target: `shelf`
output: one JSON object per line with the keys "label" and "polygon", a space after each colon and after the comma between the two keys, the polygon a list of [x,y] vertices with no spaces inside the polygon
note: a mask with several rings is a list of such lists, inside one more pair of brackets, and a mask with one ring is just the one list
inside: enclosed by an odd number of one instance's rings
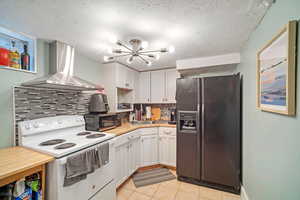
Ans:
{"label": "shelf", "polygon": [[[2,49],[0,58],[5,60],[1,62],[0,69],[5,69],[29,73],[34,73],[34,75],[37,71],[36,64],[36,38],[26,35],[22,33],[19,33],[12,31],[0,26],[0,48]],[[29,61],[29,66],[30,70],[26,70],[13,68],[7,66],[9,62],[13,62],[12,61],[16,64],[18,59],[18,63],[20,64],[21,60],[21,56],[25,51],[25,44],[27,47],[27,51],[29,58],[28,63]],[[10,59],[8,54],[6,53],[10,54],[10,51],[15,51],[19,54],[17,58]]]}
{"label": "shelf", "polygon": [[116,113],[130,112],[134,110],[132,109],[126,109],[122,110],[117,110]]}
{"label": "shelf", "polygon": [[12,67],[0,66],[0,69],[4,69],[9,70],[22,72],[34,74],[35,74],[38,72],[26,70],[13,68]]}

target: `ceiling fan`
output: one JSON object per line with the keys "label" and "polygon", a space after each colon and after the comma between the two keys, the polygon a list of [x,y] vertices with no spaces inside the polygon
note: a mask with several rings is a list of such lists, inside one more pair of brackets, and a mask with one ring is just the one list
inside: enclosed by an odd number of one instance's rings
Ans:
{"label": "ceiling fan", "polygon": [[144,49],[148,47],[148,43],[147,41],[143,41],[139,39],[131,39],[129,42],[130,46],[127,45],[123,42],[116,39],[112,42],[123,48],[113,49],[109,49],[109,53],[111,54],[115,54],[117,55],[108,56],[104,56],[104,61],[106,62],[115,60],[117,58],[124,57],[128,56],[127,63],[131,64],[135,58],[139,59],[146,63],[148,65],[146,66],[151,66],[152,62],[147,59],[157,60],[160,58],[160,54],[163,53],[173,53],[175,50],[174,46],[171,46],[167,48],[163,48],[156,50],[146,50]]}

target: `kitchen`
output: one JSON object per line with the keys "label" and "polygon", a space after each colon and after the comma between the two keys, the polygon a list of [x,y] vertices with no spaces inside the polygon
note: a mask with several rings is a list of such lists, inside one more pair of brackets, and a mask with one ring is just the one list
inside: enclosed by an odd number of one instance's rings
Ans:
{"label": "kitchen", "polygon": [[[169,200],[192,199],[206,200],[299,199],[300,195],[296,186],[300,184],[296,174],[299,167],[297,149],[299,138],[297,131],[298,123],[297,90],[296,51],[298,10],[300,5],[296,0],[280,1],[267,0],[227,1],[138,1],[128,0],[120,2],[114,1],[29,1],[0,1],[0,117],[1,121],[0,140],[0,199],[39,199],[134,200],[138,199]],[[257,86],[257,80],[266,78],[264,72],[280,65],[287,61],[289,69],[287,91],[278,93],[268,91],[263,80]],[[279,61],[257,74],[256,67],[265,67],[263,60],[256,60],[268,55],[272,48],[284,43],[288,39],[288,59]],[[282,107],[284,98],[289,100],[285,111]],[[261,101],[257,100],[258,96],[257,90],[261,90]],[[276,105],[268,107],[274,97]]]}

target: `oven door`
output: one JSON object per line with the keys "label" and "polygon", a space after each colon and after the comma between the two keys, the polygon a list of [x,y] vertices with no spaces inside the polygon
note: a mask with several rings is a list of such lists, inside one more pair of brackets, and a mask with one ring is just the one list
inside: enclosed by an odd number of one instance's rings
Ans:
{"label": "oven door", "polygon": [[[47,186],[46,195],[48,200],[65,200],[69,199],[76,200],[88,200],[100,191],[104,189],[106,185],[114,182],[113,168],[114,158],[113,143],[110,143],[109,157],[109,161],[108,163],[87,176],[87,178],[79,182],[67,187],[64,187],[65,167],[67,156],[56,160],[47,166],[47,178],[46,176]],[[97,148],[97,145],[94,146],[87,149]],[[75,152],[72,156],[77,154]],[[114,200],[112,199],[106,199],[109,200]],[[82,151],[77,152],[81,153]]]}

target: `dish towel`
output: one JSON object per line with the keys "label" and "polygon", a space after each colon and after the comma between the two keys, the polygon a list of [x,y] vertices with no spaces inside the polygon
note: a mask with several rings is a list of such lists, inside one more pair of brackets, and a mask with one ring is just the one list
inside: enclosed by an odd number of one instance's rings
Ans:
{"label": "dish towel", "polygon": [[109,161],[109,143],[107,142],[108,143],[104,143],[100,145],[97,149],[99,160],[99,167],[101,167],[108,163]]}
{"label": "dish towel", "polygon": [[65,167],[66,171],[64,182],[64,187],[69,186],[74,184],[86,178],[89,169],[86,163],[88,154],[85,152],[72,156],[68,157],[67,160]]}
{"label": "dish towel", "polygon": [[74,184],[81,181],[82,180],[86,179],[87,175],[94,172],[97,169],[103,166],[109,162],[109,143],[104,143],[95,149],[91,149],[84,152],[67,158],[67,161],[65,166],[66,172],[64,180],[64,187],[66,187]]}

